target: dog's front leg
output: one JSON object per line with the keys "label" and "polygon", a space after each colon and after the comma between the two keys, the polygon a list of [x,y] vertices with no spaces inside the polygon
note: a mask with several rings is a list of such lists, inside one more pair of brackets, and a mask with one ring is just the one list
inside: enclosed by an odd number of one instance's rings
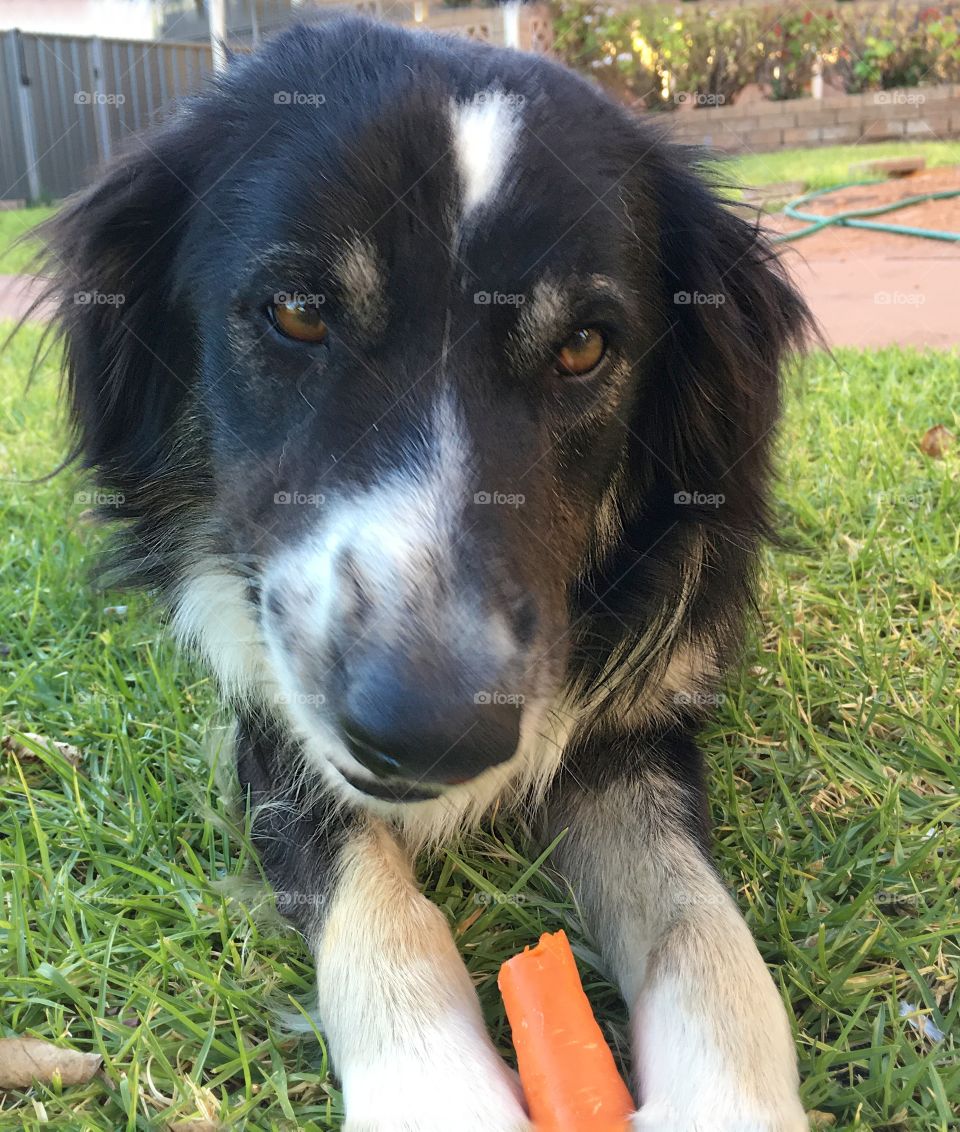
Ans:
{"label": "dog's front leg", "polygon": [[531,1132],[516,1079],[499,1057],[486,1033],[477,996],[441,911],[417,889],[409,861],[390,831],[382,824],[311,798],[300,775],[292,774],[276,737],[250,726],[241,729],[237,768],[254,810],[251,832],[281,910],[295,922],[309,942],[316,960],[320,1020],[334,1067],[342,1082],[346,1111],[345,1132]]}
{"label": "dog's front leg", "polygon": [[321,1017],[342,1081],[350,1132],[528,1132],[530,1126],[520,1101],[518,1085],[495,1051],[486,1033],[477,996],[441,911],[417,890],[409,865],[390,833],[373,822],[359,829],[344,848],[328,913],[314,940]]}
{"label": "dog's front leg", "polygon": [[[808,1126],[799,1098],[795,1050],[784,1007],[748,929],[706,855],[706,810],[698,750],[691,739],[681,735],[646,743],[638,736],[615,742],[616,751],[581,751],[556,787],[548,810],[552,833],[566,826],[569,832],[558,848],[558,863],[570,879],[630,1009],[635,1076],[641,1104],[633,1125],[639,1132],[803,1132]],[[617,776],[599,780],[594,767],[620,766]]]}

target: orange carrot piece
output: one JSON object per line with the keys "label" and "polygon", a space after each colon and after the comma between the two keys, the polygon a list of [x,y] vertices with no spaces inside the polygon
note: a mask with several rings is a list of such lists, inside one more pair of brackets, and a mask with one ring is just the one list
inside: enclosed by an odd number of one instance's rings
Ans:
{"label": "orange carrot piece", "polygon": [[507,960],[500,968],[498,983],[511,1027],[521,1081],[537,1132],[626,1132],[636,1105],[617,1070],[582,987],[576,963],[564,931],[542,935],[537,946]]}

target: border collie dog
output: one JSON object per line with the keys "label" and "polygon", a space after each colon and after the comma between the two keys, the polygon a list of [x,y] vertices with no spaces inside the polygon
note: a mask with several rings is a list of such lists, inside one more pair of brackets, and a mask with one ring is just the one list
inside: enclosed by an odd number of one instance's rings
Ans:
{"label": "border collie dog", "polygon": [[120,557],[130,579],[160,591],[179,635],[200,647],[237,719],[236,767],[252,813],[252,833],[281,910],[301,930],[315,955],[320,1013],[353,1132],[520,1132],[531,1128],[515,1080],[486,1035],[476,995],[441,911],[418,890],[411,862],[499,807],[518,810],[547,838],[566,830],[555,854],[630,1009],[637,1108],[633,1128],[661,1132],[798,1132],[806,1128],[790,1026],[771,977],[710,859],[702,758],[695,740],[750,605],[758,548],[768,532],[768,474],[782,360],[805,338],[809,314],[755,228],[719,200],[688,153],[561,66],[542,58],[352,19],[294,27],[244,58],[144,138],[48,226],[57,330],[63,336],[77,456],[122,500]]}

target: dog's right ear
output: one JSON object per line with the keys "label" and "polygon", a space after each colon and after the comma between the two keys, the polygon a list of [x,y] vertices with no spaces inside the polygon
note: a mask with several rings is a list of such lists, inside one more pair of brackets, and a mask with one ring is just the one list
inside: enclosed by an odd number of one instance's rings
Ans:
{"label": "dog's right ear", "polygon": [[76,438],[71,457],[96,470],[100,481],[133,495],[157,474],[164,446],[160,441],[176,421],[196,370],[195,337],[190,318],[172,292],[172,270],[195,196],[190,188],[196,178],[187,131],[174,122],[136,142],[134,150],[115,164],[98,183],[73,198],[39,230],[42,267],[51,282],[39,303],[52,311],[52,329],[64,342],[64,378]]}

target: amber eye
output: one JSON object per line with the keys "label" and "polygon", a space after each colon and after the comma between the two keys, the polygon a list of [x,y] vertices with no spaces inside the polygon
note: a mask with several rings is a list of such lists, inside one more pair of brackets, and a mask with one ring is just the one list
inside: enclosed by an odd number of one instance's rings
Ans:
{"label": "amber eye", "polygon": [[580,328],[571,335],[558,352],[556,358],[556,368],[561,375],[583,376],[594,369],[604,357],[606,350],[606,340],[600,331],[592,328]]}
{"label": "amber eye", "polygon": [[321,318],[316,304],[296,299],[273,303],[270,308],[271,317],[278,329],[286,336],[297,341],[316,344],[324,341],[327,336],[327,326]]}

